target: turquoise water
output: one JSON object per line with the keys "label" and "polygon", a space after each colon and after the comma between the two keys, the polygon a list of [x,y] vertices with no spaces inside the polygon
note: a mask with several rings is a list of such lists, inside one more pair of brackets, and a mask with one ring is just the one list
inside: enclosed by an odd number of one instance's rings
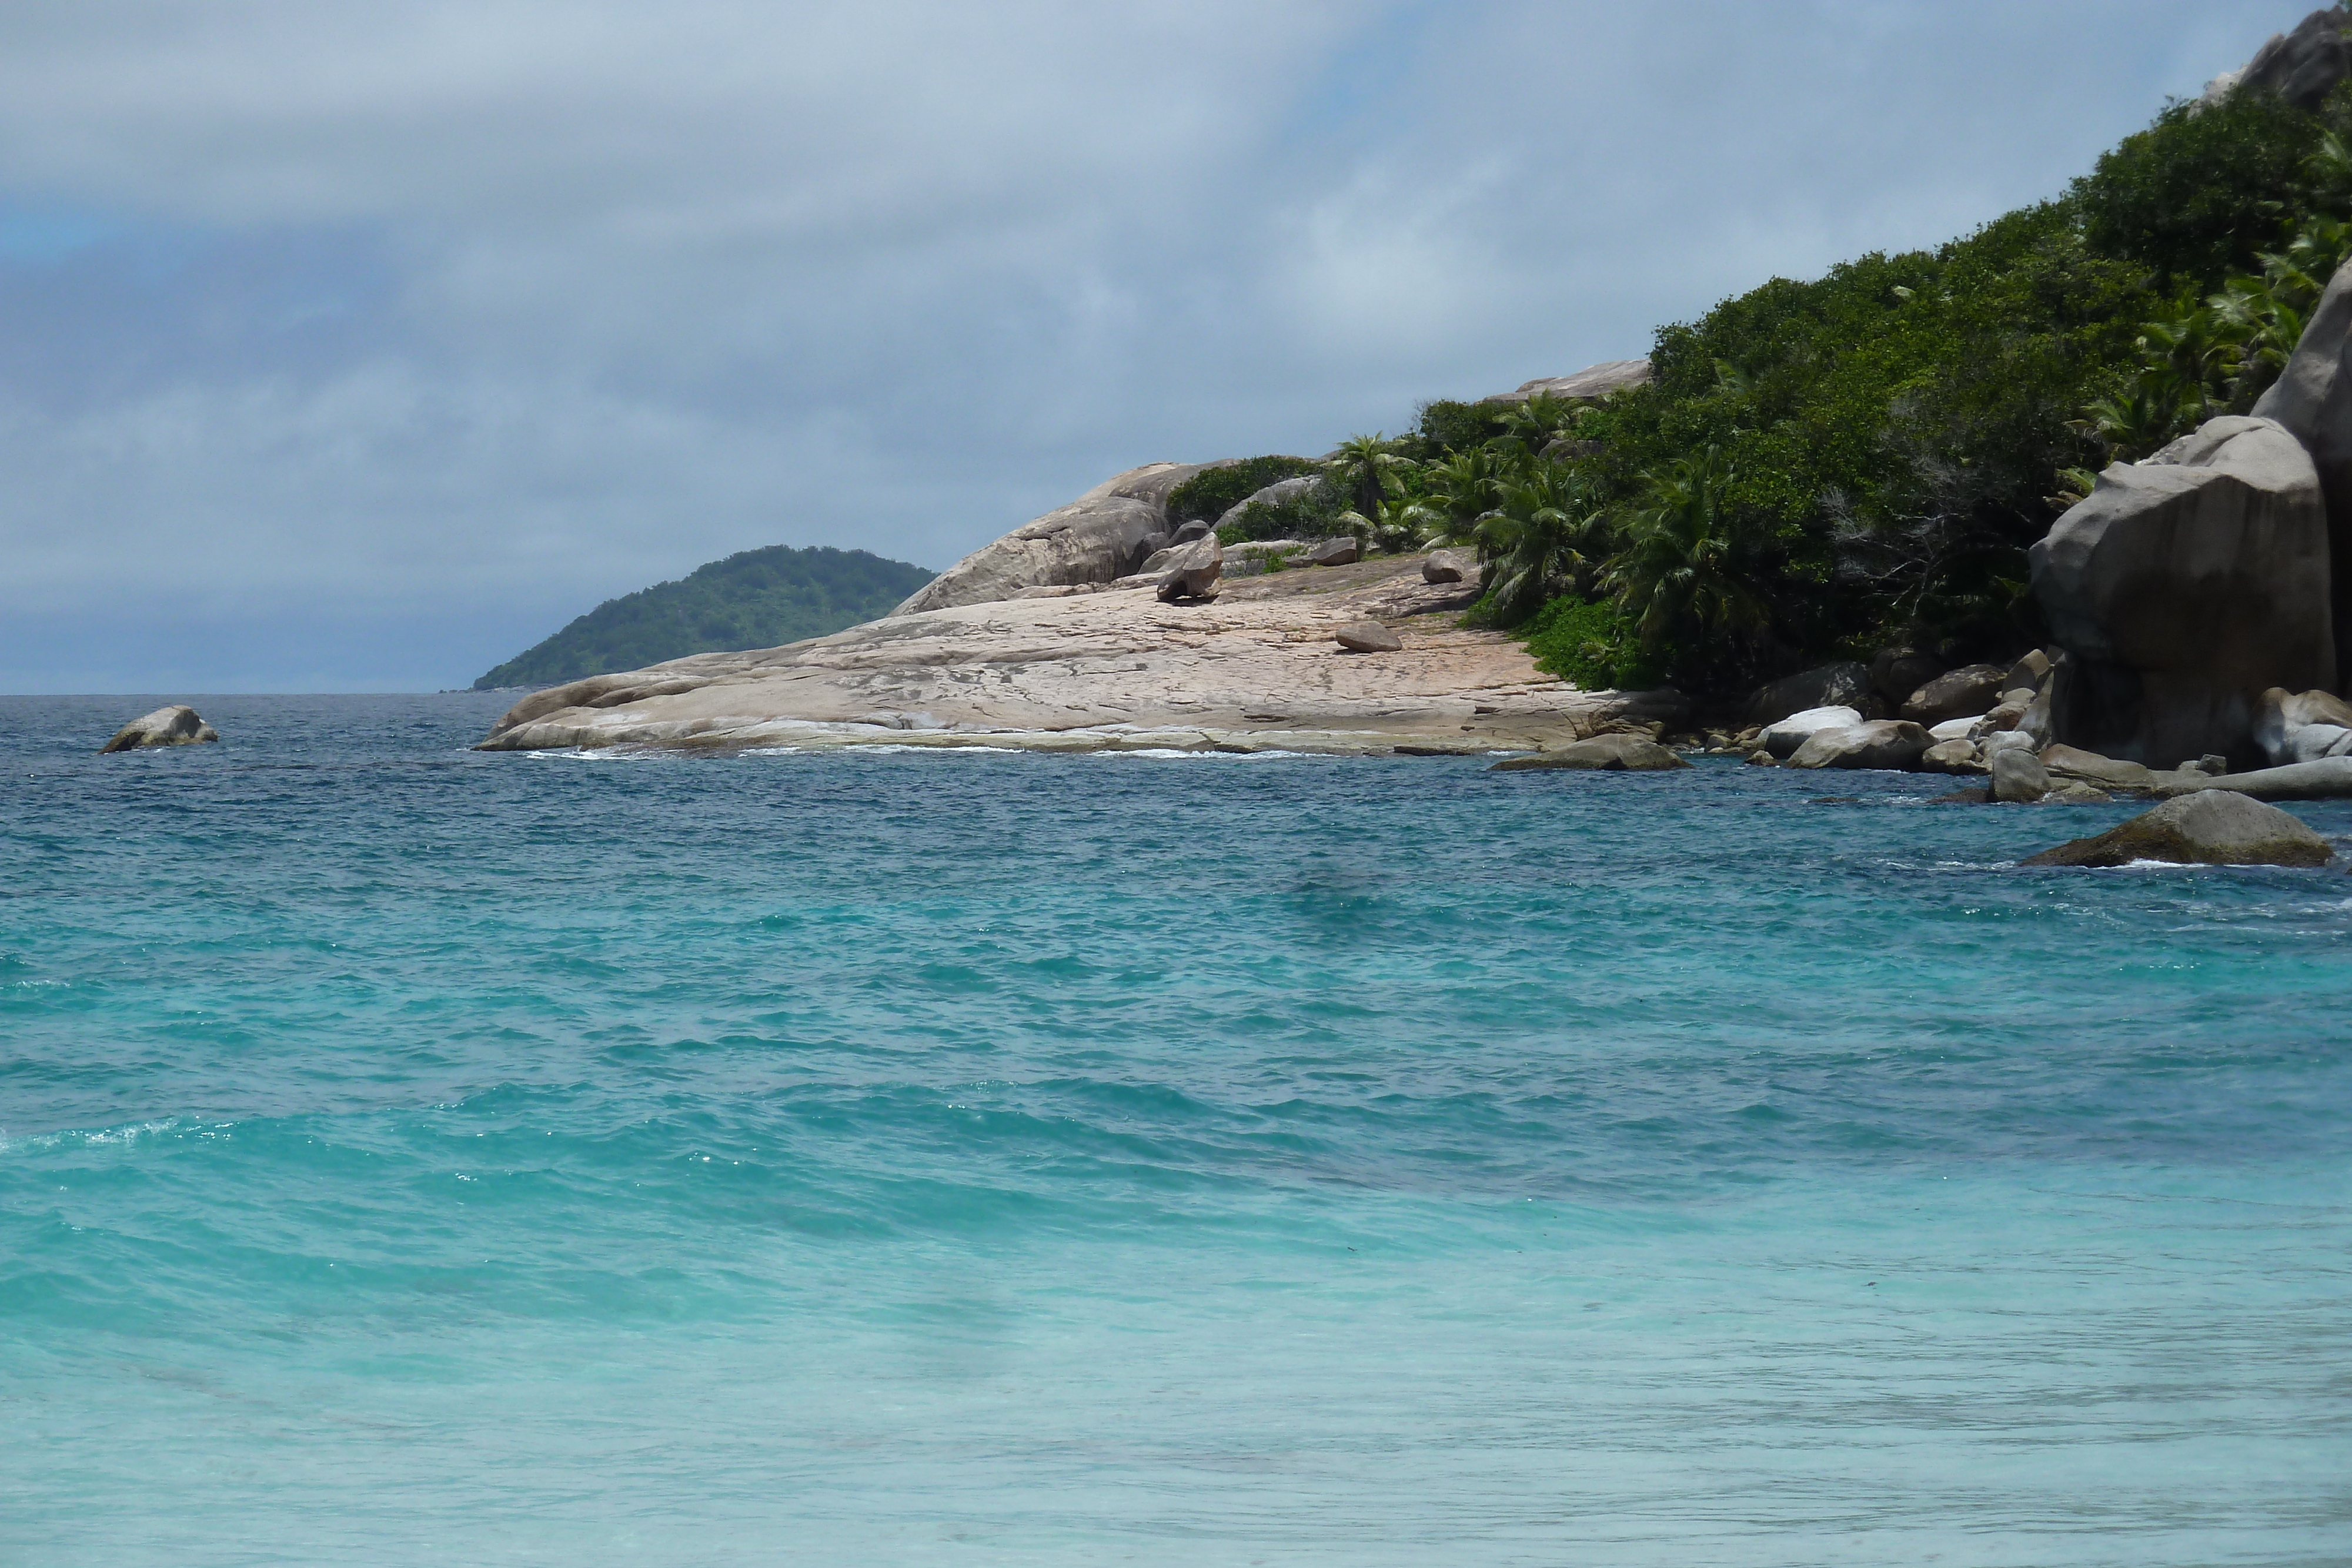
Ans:
{"label": "turquoise water", "polygon": [[[1492,775],[1456,760],[888,755],[634,760],[467,753],[499,697],[205,699],[224,746],[114,758],[90,753],[144,698],[0,700],[0,1562],[35,1563],[2223,1564],[2352,1561],[2352,879],[2326,871],[2022,872],[2007,862],[2130,810],[1929,808],[1915,779],[1706,767],[1671,776]],[[2352,808],[2303,813],[2352,844]]]}

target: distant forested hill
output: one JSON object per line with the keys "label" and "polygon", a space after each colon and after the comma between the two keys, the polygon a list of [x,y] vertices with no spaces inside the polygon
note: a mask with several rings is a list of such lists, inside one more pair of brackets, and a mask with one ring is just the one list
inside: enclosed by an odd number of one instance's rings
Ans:
{"label": "distant forested hill", "polygon": [[558,684],[594,674],[634,669],[697,653],[767,647],[826,634],[886,614],[935,575],[921,568],[858,550],[781,546],[746,551],[704,565],[686,577],[605,601],[531,648],[478,678],[475,689]]}

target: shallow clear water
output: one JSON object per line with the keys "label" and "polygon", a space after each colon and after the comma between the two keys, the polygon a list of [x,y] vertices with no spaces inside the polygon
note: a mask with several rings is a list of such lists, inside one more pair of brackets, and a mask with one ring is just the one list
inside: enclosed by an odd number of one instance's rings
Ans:
{"label": "shallow clear water", "polygon": [[[2352,1560],[2352,877],[2321,871],[2026,873],[2008,862],[2132,810],[1929,808],[1918,779],[1707,767],[1672,776],[1493,775],[1454,759],[1051,758],[929,754],[635,760],[467,754],[501,697],[203,700],[223,746],[109,758],[90,754],[142,698],[0,700],[0,1562],[77,1563],[2316,1563]],[[2302,813],[2352,843],[2352,808]]]}

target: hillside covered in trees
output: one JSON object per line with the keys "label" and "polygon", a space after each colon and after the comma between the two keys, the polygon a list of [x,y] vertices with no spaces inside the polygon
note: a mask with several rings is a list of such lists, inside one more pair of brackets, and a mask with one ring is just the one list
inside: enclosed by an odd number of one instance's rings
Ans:
{"label": "hillside covered in trees", "polygon": [[554,685],[600,674],[633,669],[698,653],[769,647],[826,634],[886,614],[935,575],[927,570],[855,549],[777,547],[744,551],[700,567],[686,577],[606,601],[538,644],[478,677],[475,689]]}
{"label": "hillside covered in trees", "polygon": [[1676,685],[1695,695],[1728,695],[1793,670],[1904,643],[1959,664],[2043,642],[2024,554],[2107,463],[2139,459],[2215,414],[2244,412],[2279,373],[2326,280],[2352,248],[2352,84],[2305,104],[2251,83],[2210,100],[2174,102],[2061,193],[1933,250],[1863,256],[1808,282],[1777,278],[1654,336],[1654,381],[1596,402],[1430,402],[1407,434],[1356,436],[1321,465],[1322,482],[1221,529],[1235,538],[1355,533],[1380,549],[1468,544],[1487,562],[1486,623],[1524,631],[1544,667],[1589,685]]}

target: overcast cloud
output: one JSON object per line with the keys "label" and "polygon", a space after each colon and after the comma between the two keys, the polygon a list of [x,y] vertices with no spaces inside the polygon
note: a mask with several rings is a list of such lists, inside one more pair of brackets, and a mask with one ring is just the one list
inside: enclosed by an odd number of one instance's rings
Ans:
{"label": "overcast cloud", "polygon": [[742,0],[14,0],[0,28],[0,691],[430,689],[463,684],[603,599],[766,543],[854,546],[935,567],[1136,463],[1322,449],[1353,431],[1404,427],[1420,398],[1477,395],[1647,350],[1653,330],[1778,274],[1805,277],[1859,251],[1931,245],[2062,186],[2106,147],[2294,21],[2315,0],[1668,0],[1433,5],[1255,1],[750,4]]}

